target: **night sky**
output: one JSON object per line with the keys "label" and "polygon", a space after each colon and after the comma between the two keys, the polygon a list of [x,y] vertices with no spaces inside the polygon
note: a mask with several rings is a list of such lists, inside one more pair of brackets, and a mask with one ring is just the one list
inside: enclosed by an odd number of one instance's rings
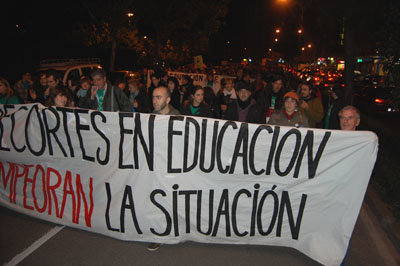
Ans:
{"label": "night sky", "polygon": [[[231,0],[228,9],[228,14],[220,31],[211,38],[209,53],[204,55],[206,61],[214,63],[226,58],[232,58],[235,62],[244,57],[252,57],[259,59],[266,56],[269,48],[279,52],[288,57],[294,57],[300,54],[300,46],[311,42],[316,47],[313,53],[318,54],[341,53],[339,42],[341,16],[333,17],[329,27],[324,28],[317,20],[325,14],[318,14],[313,6],[304,6],[292,1],[288,6],[278,6],[275,1],[257,0],[248,1],[238,0]],[[41,59],[51,58],[90,57],[96,56],[101,58],[103,63],[107,65],[109,57],[109,49],[98,47],[84,47],[80,41],[71,34],[75,26],[74,20],[87,20],[87,15],[81,1],[12,1],[6,9],[7,16],[2,16],[1,24],[6,35],[6,41],[3,40],[2,58],[4,62],[1,67],[1,75],[12,80],[16,79],[24,71],[33,71]],[[134,52],[117,50],[116,68],[134,68]],[[303,33],[300,37],[297,32],[301,22],[301,11],[303,7]],[[279,43],[274,43],[275,30],[278,26],[282,30],[279,36]],[[323,39],[325,45],[320,45]]]}

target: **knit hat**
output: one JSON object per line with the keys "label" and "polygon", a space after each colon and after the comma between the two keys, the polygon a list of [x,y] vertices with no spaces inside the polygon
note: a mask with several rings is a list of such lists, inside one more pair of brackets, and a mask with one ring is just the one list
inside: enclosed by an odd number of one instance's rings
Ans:
{"label": "knit hat", "polygon": [[299,102],[299,98],[297,94],[295,92],[291,91],[289,92],[287,92],[284,96],[283,98],[285,99],[289,97],[296,100],[298,102]]}
{"label": "knit hat", "polygon": [[239,90],[245,89],[251,92],[252,92],[252,88],[251,88],[250,84],[244,81],[240,81],[235,84],[235,90],[237,91],[241,91]]}

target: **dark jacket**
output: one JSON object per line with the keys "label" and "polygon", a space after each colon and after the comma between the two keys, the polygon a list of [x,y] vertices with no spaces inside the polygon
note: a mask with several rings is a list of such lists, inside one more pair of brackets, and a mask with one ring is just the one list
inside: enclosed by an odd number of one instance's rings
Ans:
{"label": "dark jacket", "polygon": [[203,102],[200,105],[199,113],[197,114],[192,114],[191,109],[191,103],[189,102],[185,102],[180,111],[181,114],[184,115],[194,116],[205,117],[210,117],[210,118],[214,117],[211,111],[211,109],[209,105]]}
{"label": "dark jacket", "polygon": [[[107,81],[105,96],[104,94],[103,111],[116,111],[131,112],[133,106],[130,102],[127,96],[118,88],[113,86]],[[96,96],[92,101],[91,96],[92,92],[90,88],[87,95],[79,100],[79,107],[82,108],[97,110],[98,106],[97,100]]]}
{"label": "dark jacket", "polygon": [[130,96],[130,91],[128,90],[124,91],[127,96],[133,107],[133,103],[136,99],[136,101],[138,104],[139,105],[135,108],[134,109],[135,112],[146,113],[150,113],[152,109],[152,103],[151,103],[147,94],[144,90],[140,89],[136,97],[132,98]]}
{"label": "dark jacket", "polygon": [[225,116],[226,111],[222,111],[221,109],[221,105],[225,105],[228,106],[232,103],[235,102],[235,99],[233,99],[232,100],[231,95],[226,95],[223,93],[223,89],[222,89],[217,93],[216,98],[216,102],[218,113],[218,118],[222,119],[226,119]]}
{"label": "dark jacket", "polygon": [[[260,105],[254,102],[250,103],[250,107],[246,117],[246,121],[240,121],[243,122],[262,124],[266,124],[266,114],[262,109]],[[230,104],[227,109],[225,113],[225,119],[228,120],[239,121],[238,108],[240,108],[238,105],[237,100],[236,100]]]}
{"label": "dark jacket", "polygon": [[275,102],[274,109],[277,110],[281,109],[283,105],[283,97],[285,93],[282,87],[277,94],[272,91],[272,90],[271,86],[268,86],[265,88],[257,94],[257,96],[256,100],[259,105],[261,105],[264,111],[267,112],[272,103],[272,98],[275,97]]}

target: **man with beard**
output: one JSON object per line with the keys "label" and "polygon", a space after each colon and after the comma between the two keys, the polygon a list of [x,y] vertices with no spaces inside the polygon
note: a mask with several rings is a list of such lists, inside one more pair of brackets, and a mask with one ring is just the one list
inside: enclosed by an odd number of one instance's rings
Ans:
{"label": "man with beard", "polygon": [[[173,106],[169,104],[171,100],[171,93],[169,89],[167,87],[163,86],[159,86],[153,89],[152,100],[154,110],[153,111],[154,114],[169,115],[178,115],[180,114],[178,110],[176,110]],[[161,245],[161,243],[157,243],[153,242],[148,245],[147,250],[150,251],[155,251],[159,249]]]}
{"label": "man with beard", "polygon": [[237,99],[232,102],[228,107],[225,114],[225,119],[243,122],[255,123],[264,124],[265,122],[265,113],[262,109],[251,96],[252,92],[250,85],[246,82],[242,81],[237,82],[235,87]]}
{"label": "man with beard", "polygon": [[170,91],[167,87],[163,86],[157,86],[153,91],[152,101],[154,110],[153,109],[153,113],[157,114],[168,115],[178,115],[180,114],[178,110],[176,110],[173,106],[169,104],[171,100],[171,95]]}
{"label": "man with beard", "polygon": [[312,128],[316,128],[317,124],[321,122],[324,116],[324,112],[321,100],[313,94],[313,90],[310,84],[306,83],[302,83],[300,86],[300,94],[301,96],[299,108],[307,117],[309,122],[309,126]]}

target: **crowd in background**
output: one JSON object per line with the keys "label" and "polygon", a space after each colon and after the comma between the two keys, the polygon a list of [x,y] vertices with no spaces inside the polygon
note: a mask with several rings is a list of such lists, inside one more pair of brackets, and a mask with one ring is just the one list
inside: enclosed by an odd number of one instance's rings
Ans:
{"label": "crowd in background", "polygon": [[[225,66],[196,72],[207,74],[206,87],[195,85],[189,75],[184,75],[180,84],[176,77],[168,76],[168,70],[187,73],[194,72],[184,67],[173,69],[155,71],[151,75],[151,84],[147,86],[147,69],[143,69],[139,77],[115,80],[112,85],[102,69],[95,69],[90,76],[83,76],[77,81],[64,84],[56,71],[51,70],[41,73],[34,77],[28,72],[22,74],[21,79],[11,86],[6,79],[0,77],[0,104],[7,104],[40,103],[46,106],[71,107],[94,109],[104,111],[119,111],[148,113],[157,112],[155,107],[154,90],[160,87],[166,88],[165,92],[168,100],[165,104],[179,114],[262,124],[333,129],[340,129],[339,112],[344,106],[342,87],[335,90],[322,90],[313,84],[300,80],[289,72],[263,69],[257,66],[237,67]],[[222,78],[219,92],[213,92],[214,74],[229,76],[233,78]]]}

